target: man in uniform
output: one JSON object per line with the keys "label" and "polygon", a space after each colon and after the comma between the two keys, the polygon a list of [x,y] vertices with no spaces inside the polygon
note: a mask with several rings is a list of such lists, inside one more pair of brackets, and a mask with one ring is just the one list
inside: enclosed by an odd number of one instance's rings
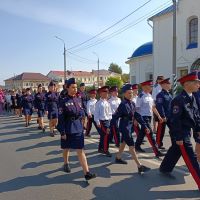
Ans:
{"label": "man in uniform", "polygon": [[151,127],[152,113],[153,111],[161,122],[162,122],[162,119],[159,114],[155,106],[154,101],[151,94],[152,88],[153,83],[152,80],[151,80],[141,83],[141,86],[143,91],[142,92],[137,99],[136,104],[136,110],[143,118],[147,125],[149,130],[150,130],[150,133],[147,134],[144,128],[142,127],[137,138],[135,147],[136,151],[141,152],[145,152],[141,147],[145,134],[146,135],[149,142],[152,147],[154,153],[156,157],[164,156],[163,155],[163,153],[159,151],[155,140],[153,136],[153,132]]}
{"label": "man in uniform", "polygon": [[80,83],[80,87],[78,93],[77,91],[77,95],[80,99],[81,98],[83,108],[85,112],[85,117],[83,119],[83,123],[85,131],[86,129],[87,112],[87,103],[88,99],[85,89],[85,83]]}
{"label": "man in uniform", "polygon": [[165,149],[163,146],[163,139],[165,132],[166,124],[170,129],[169,117],[170,119],[170,108],[172,99],[172,95],[168,92],[172,89],[171,88],[170,78],[168,78],[160,82],[161,88],[162,86],[162,91],[159,93],[158,94],[156,98],[156,107],[159,113],[163,120],[163,122],[162,123],[158,123],[158,125],[156,137],[156,141],[159,149]]}
{"label": "man in uniform", "polygon": [[[155,102],[156,100],[156,98],[157,94],[161,92],[162,88],[160,84],[160,82],[164,80],[164,76],[160,75],[161,76],[157,76],[156,83],[153,88],[152,92],[152,96],[154,100]],[[156,115],[154,113],[153,116],[153,133],[156,133],[159,120],[158,119]]]}
{"label": "man in uniform", "polygon": [[90,133],[92,126],[93,123],[96,129],[98,129],[95,120],[94,122],[94,118],[95,106],[97,101],[96,97],[96,93],[97,93],[95,89],[93,89],[88,92],[90,96],[90,98],[87,102],[87,114],[88,118],[86,131],[85,135],[88,137],[91,137]]}
{"label": "man in uniform", "polygon": [[195,98],[194,97],[193,92],[197,92],[199,87],[199,81],[198,76],[196,72],[192,72],[178,80],[183,87],[182,93],[174,98],[171,103],[170,128],[171,135],[172,145],[169,149],[164,159],[161,164],[160,168],[160,172],[166,174],[172,172],[173,169],[181,156],[182,155],[188,168],[197,184],[200,190],[200,167],[197,160],[197,155],[194,153],[193,148],[191,141],[191,129],[193,129],[193,132],[196,143],[198,150],[200,147],[200,118],[198,106]]}
{"label": "man in uniform", "polygon": [[[112,86],[114,87],[111,87],[109,91],[111,95],[110,99],[108,101],[110,104],[111,109],[112,113],[112,115],[115,113],[118,107],[121,102],[121,100],[118,96],[118,90],[117,86]],[[118,121],[113,121],[115,120],[111,119],[110,126],[110,133],[109,142],[112,143],[113,139],[114,136],[115,145],[118,147],[120,146],[120,136],[118,126]]]}
{"label": "man in uniform", "polygon": [[59,98],[59,102],[60,100],[65,98],[67,94],[67,80],[66,78],[65,83],[63,86],[63,89],[60,93]]}
{"label": "man in uniform", "polygon": [[99,101],[96,104],[95,108],[94,119],[97,125],[99,134],[100,136],[100,140],[99,145],[98,152],[104,154],[108,157],[111,157],[111,155],[109,151],[109,141],[110,125],[110,121],[112,118],[112,113],[110,105],[108,101],[109,86],[104,86],[98,89],[98,90],[100,97]]}

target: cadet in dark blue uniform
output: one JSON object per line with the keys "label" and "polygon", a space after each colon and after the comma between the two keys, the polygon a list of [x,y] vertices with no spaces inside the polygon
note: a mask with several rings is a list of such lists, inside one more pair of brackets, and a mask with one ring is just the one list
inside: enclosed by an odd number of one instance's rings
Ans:
{"label": "cadet in dark blue uniform", "polygon": [[83,108],[85,113],[85,117],[83,119],[83,123],[85,131],[87,128],[86,129],[87,124],[86,126],[87,114],[87,103],[88,99],[87,95],[85,91],[85,83],[81,83],[80,86],[78,93],[77,91],[77,95],[80,99],[81,98]]}
{"label": "cadet in dark blue uniform", "polygon": [[119,151],[116,156],[116,163],[123,164],[127,164],[127,162],[121,159],[122,152],[124,151],[126,144],[129,146],[129,150],[131,155],[133,159],[136,163],[138,168],[138,172],[141,173],[149,170],[149,168],[142,165],[141,164],[136,154],[134,146],[134,142],[132,133],[133,127],[133,123],[135,119],[139,122],[144,129],[149,132],[146,122],[142,119],[141,115],[134,111],[136,111],[136,110],[134,102],[132,101],[133,95],[132,85],[131,84],[127,84],[123,86],[122,91],[124,94],[124,99],[120,104],[117,110],[113,116],[113,120],[116,122],[120,119],[119,128],[120,133],[121,131],[122,137],[122,142],[120,145]]}
{"label": "cadet in dark blue uniform", "polygon": [[162,86],[162,91],[159,93],[158,94],[156,98],[156,108],[160,115],[163,119],[163,122],[161,123],[159,122],[158,124],[156,137],[156,141],[158,145],[158,148],[162,149],[166,149],[163,146],[163,140],[165,132],[166,124],[170,130],[170,125],[169,121],[170,115],[170,110],[171,106],[172,96],[169,92],[171,89],[170,77],[166,79],[160,82],[161,88]]}
{"label": "cadet in dark blue uniform", "polygon": [[22,97],[22,101],[23,113],[25,117],[25,121],[26,125],[25,125],[26,127],[29,126],[31,119],[31,118],[33,111],[33,106],[34,98],[31,93],[30,88],[28,88],[27,87],[26,92]]}
{"label": "cadet in dark blue uniform", "polygon": [[45,110],[47,111],[49,122],[50,132],[50,136],[53,137],[54,137],[54,128],[56,127],[58,119],[58,101],[59,97],[57,92],[55,92],[55,84],[52,82],[50,82],[49,87],[49,93],[48,91],[45,95]]}
{"label": "cadet in dark blue uniform", "polygon": [[59,105],[59,117],[58,124],[57,128],[61,135],[61,148],[63,149],[64,165],[64,171],[69,172],[70,172],[69,161],[68,162],[69,154],[69,150],[72,149],[76,149],[79,160],[84,172],[85,178],[87,180],[91,179],[96,177],[96,175],[89,172],[89,168],[88,166],[86,157],[83,149],[84,147],[84,140],[83,125],[82,120],[85,115],[82,105],[81,99],[76,97],[77,91],[77,85],[74,78],[69,78],[67,86],[68,90],[68,94]]}
{"label": "cadet in dark blue uniform", "polygon": [[197,159],[197,155],[194,153],[191,141],[191,129],[193,129],[194,137],[198,147],[199,147],[200,143],[200,119],[199,110],[195,99],[192,93],[197,91],[199,87],[199,80],[195,71],[179,79],[179,81],[183,86],[183,92],[172,100],[171,106],[170,123],[171,134],[172,144],[160,166],[160,172],[165,173],[170,173],[173,169],[181,156],[182,155],[188,168],[197,184],[200,190],[200,168]]}
{"label": "cadet in dark blue uniform", "polygon": [[16,92],[14,91],[12,91],[11,96],[12,106],[11,107],[13,111],[13,114],[17,115],[17,111],[16,113],[17,109],[16,111],[17,107],[17,101]]}
{"label": "cadet in dark blue uniform", "polygon": [[38,86],[38,91],[35,95],[34,104],[34,106],[37,112],[38,116],[38,121],[39,125],[38,129],[40,129],[44,132],[45,132],[45,128],[43,118],[44,118],[45,110],[45,95],[42,91],[42,86],[40,83]]}
{"label": "cadet in dark blue uniform", "polygon": [[22,91],[21,93],[20,89],[16,95],[17,103],[17,109],[16,107],[17,110],[17,115],[18,113],[19,117],[22,117]]}
{"label": "cadet in dark blue uniform", "polygon": [[67,93],[67,80],[66,78],[65,83],[63,86],[63,89],[60,94],[59,97],[59,103],[60,101],[60,100],[64,99],[66,97]]}

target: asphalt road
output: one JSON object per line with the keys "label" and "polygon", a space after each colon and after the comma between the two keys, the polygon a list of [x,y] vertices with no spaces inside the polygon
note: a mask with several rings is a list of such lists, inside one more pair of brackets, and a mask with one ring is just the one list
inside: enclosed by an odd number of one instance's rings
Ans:
{"label": "asphalt road", "polygon": [[[91,171],[97,173],[98,177],[87,184],[84,179],[82,170],[77,159],[76,152],[72,151],[70,157],[72,173],[67,174],[62,171],[63,160],[62,157],[62,152],[60,148],[60,136],[57,135],[53,138],[49,137],[48,132],[42,134],[38,129],[34,118],[30,127],[25,129],[23,119],[15,116],[0,116],[0,200],[87,200],[91,199],[114,200],[127,200],[131,199],[136,200],[178,199],[196,199],[200,200],[200,194],[195,183],[184,164],[181,158],[171,177],[166,177],[160,174],[158,170],[161,161],[154,158],[152,151],[147,141],[143,147],[148,152],[144,154],[138,154],[141,162],[151,168],[151,171],[143,175],[139,175],[135,164],[131,159],[130,155],[126,151],[122,157],[128,161],[128,165],[119,165],[114,163],[115,155],[117,150],[112,144],[110,150],[113,154],[112,158],[108,158],[97,153],[98,137],[93,128],[94,132],[91,139],[85,139],[85,149],[90,167]],[[170,145],[169,135],[167,134],[164,141],[166,147]]]}

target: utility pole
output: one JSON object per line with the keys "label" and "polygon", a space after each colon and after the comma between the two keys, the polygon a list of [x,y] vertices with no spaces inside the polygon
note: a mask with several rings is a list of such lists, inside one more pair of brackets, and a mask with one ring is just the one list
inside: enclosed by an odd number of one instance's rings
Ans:
{"label": "utility pole", "polygon": [[66,48],[65,41],[61,38],[57,36],[54,37],[56,38],[63,42],[64,46],[64,54],[63,52],[64,58],[64,83],[65,81],[67,76],[66,73]]}
{"label": "utility pole", "polygon": [[177,4],[176,0],[172,0],[173,2],[173,48],[172,53],[173,51],[172,60],[172,69],[173,85],[173,91],[172,89],[173,96],[175,96],[177,87],[177,83],[176,68],[176,48],[177,50],[176,45],[177,38],[176,36],[177,32],[176,34],[176,22],[177,8]]}
{"label": "utility pole", "polygon": [[98,74],[97,79],[98,89],[99,87],[99,57],[97,53],[95,52],[92,53],[95,54],[97,57],[98,58],[97,62]]}

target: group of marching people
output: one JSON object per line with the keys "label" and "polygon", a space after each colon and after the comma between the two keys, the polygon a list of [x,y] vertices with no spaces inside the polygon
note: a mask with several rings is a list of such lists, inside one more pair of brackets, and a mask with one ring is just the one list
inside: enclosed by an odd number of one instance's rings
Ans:
{"label": "group of marching people", "polygon": [[[165,156],[160,167],[160,172],[166,174],[171,173],[179,159],[182,155],[191,173],[199,188],[200,188],[200,169],[199,165],[200,157],[200,82],[200,73],[193,72],[179,79],[180,84],[183,86],[183,91],[173,99],[170,93],[171,87],[170,78],[165,79],[163,76],[159,76],[155,87],[157,94],[152,93],[153,85],[152,80],[147,81],[140,83],[141,91],[138,95],[138,85],[124,84],[121,90],[123,94],[122,101],[118,96],[118,89],[116,86],[112,87],[104,86],[96,90],[93,89],[88,92],[89,99],[84,91],[85,89],[84,82],[80,86],[80,91],[77,92],[77,83],[73,77],[66,81],[66,88],[59,105],[58,123],[57,128],[61,135],[61,148],[63,149],[64,167],[64,171],[68,173],[71,171],[69,161],[69,157],[70,149],[76,149],[79,160],[84,172],[87,181],[97,176],[94,174],[90,173],[86,157],[84,151],[84,135],[90,137],[90,132],[93,123],[100,136],[98,148],[98,152],[107,156],[112,157],[109,148],[109,143],[114,138],[116,145],[119,149],[114,161],[118,164],[128,164],[121,158],[126,145],[128,145],[130,153],[138,168],[138,172],[141,173],[151,170],[148,167],[143,165],[139,160],[136,152],[146,152],[141,148],[145,135],[154,153],[157,158]],[[168,150],[166,156],[161,150],[166,149],[163,145],[163,139],[166,125],[168,127],[171,140],[171,147],[167,147]],[[194,152],[191,140],[191,135],[192,131],[196,145]],[[151,122],[154,117],[154,131],[151,127]],[[136,132],[136,141],[134,141],[133,132]],[[154,132],[156,132],[156,139],[154,139]],[[87,118],[87,126],[84,127]],[[97,93],[100,98],[96,99]],[[154,94],[155,98],[154,100],[152,94]]]}
{"label": "group of marching people", "polygon": [[[158,76],[155,86],[152,80],[146,81],[139,84],[124,84],[121,89],[124,98],[118,98],[119,89],[115,86],[111,87],[103,86],[97,90],[93,89],[89,90],[87,95],[85,88],[85,84],[81,83],[78,91],[75,78],[66,79],[61,93],[57,93],[55,83],[50,82],[48,88],[48,92],[43,92],[42,85],[38,85],[38,92],[32,95],[29,87],[23,94],[18,94],[18,102],[25,118],[25,126],[29,127],[33,111],[37,112],[38,116],[37,120],[39,125],[38,128],[45,132],[44,115],[46,114],[49,120],[50,136],[54,137],[56,128],[60,133],[61,137],[61,148],[63,149],[64,167],[64,171],[68,173],[71,172],[69,159],[70,149],[76,149],[79,160],[84,172],[85,179],[89,180],[96,177],[96,174],[90,172],[86,156],[84,152],[84,137],[90,138],[92,125],[95,127],[99,135],[99,139],[98,152],[108,157],[112,156],[109,150],[109,144],[114,141],[119,150],[115,158],[115,163],[120,164],[127,164],[127,161],[121,157],[126,145],[129,147],[129,151],[138,168],[138,172],[143,173],[151,169],[143,165],[139,160],[136,152],[145,153],[145,150],[141,146],[146,136],[154,154],[158,158],[165,156],[163,160],[159,169],[161,173],[167,174],[171,173],[182,154],[187,166],[198,186],[200,189],[200,169],[199,165],[200,157],[200,78],[200,72],[193,72],[177,80],[182,84],[183,90],[180,94],[173,98],[170,92],[171,88],[170,78]],[[171,147],[165,147],[163,141],[166,126],[168,126],[171,140]],[[191,140],[192,132],[196,144],[194,152]],[[166,155],[162,152],[166,148],[168,149]],[[135,132],[135,137],[132,136]]]}

